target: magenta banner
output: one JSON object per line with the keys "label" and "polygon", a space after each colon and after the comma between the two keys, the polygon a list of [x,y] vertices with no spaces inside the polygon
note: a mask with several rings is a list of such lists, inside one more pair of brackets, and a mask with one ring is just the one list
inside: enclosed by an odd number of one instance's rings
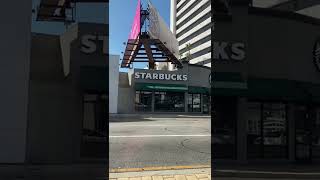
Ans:
{"label": "magenta banner", "polygon": [[140,14],[141,9],[141,5],[140,0],[138,0],[138,4],[136,10],[136,12],[132,26],[131,33],[130,31],[129,39],[137,39],[138,36],[140,32],[141,16],[141,12]]}

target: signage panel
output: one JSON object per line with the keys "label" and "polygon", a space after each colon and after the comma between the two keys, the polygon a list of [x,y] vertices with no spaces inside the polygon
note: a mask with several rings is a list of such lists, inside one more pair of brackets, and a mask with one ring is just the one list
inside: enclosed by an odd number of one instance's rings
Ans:
{"label": "signage panel", "polygon": [[107,46],[108,41],[107,36],[103,35],[98,35],[100,36],[90,34],[86,34],[81,37],[81,52],[85,53],[86,54],[91,54],[96,52],[97,50],[97,45],[98,41],[103,41],[103,54],[107,54],[108,51]]}
{"label": "signage panel", "polygon": [[140,34],[141,22],[141,5],[140,0],[138,0],[138,4],[137,6],[135,15],[134,20],[133,22],[131,31],[128,39],[137,39],[139,34]]}
{"label": "signage panel", "polygon": [[167,74],[169,73],[152,72],[135,72],[134,74],[134,78],[137,79],[154,80],[158,80],[175,81],[186,81],[188,80],[188,76],[185,74],[177,74],[173,73]]}
{"label": "signage panel", "polygon": [[149,2],[149,13],[150,25],[149,30],[148,32],[152,39],[159,39],[170,51],[172,53],[177,57],[175,58],[179,58],[179,45],[178,41],[175,36],[170,30],[161,16],[154,6],[152,5],[150,1]]}
{"label": "signage panel", "polygon": [[214,42],[213,49],[213,58],[219,60],[229,60],[240,61],[244,60],[246,55],[245,48],[245,44],[241,42]]}

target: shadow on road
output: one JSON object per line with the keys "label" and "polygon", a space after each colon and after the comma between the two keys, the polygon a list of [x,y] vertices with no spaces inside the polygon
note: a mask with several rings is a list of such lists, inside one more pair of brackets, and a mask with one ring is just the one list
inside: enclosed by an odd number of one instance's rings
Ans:
{"label": "shadow on road", "polygon": [[155,120],[143,118],[130,119],[128,118],[118,118],[116,119],[109,119],[109,122],[119,123],[130,122],[137,122],[152,121],[157,121]]}

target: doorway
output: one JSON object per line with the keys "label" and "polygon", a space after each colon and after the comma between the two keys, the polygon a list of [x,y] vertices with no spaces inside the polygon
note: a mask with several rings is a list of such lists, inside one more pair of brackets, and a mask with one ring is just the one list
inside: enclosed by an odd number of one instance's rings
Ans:
{"label": "doorway", "polygon": [[295,159],[299,162],[307,162],[311,161],[312,153],[312,120],[311,115],[307,107],[302,105],[300,105],[296,107],[294,116],[295,118]]}

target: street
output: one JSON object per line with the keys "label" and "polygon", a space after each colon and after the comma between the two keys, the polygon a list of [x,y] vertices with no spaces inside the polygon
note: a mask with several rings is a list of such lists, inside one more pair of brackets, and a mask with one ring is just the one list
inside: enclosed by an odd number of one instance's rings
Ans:
{"label": "street", "polygon": [[211,151],[210,138],[211,134],[210,129],[210,116],[197,116],[165,117],[157,116],[153,118],[130,117],[111,121],[109,125],[109,168],[137,168],[148,167],[173,166],[211,165]]}

